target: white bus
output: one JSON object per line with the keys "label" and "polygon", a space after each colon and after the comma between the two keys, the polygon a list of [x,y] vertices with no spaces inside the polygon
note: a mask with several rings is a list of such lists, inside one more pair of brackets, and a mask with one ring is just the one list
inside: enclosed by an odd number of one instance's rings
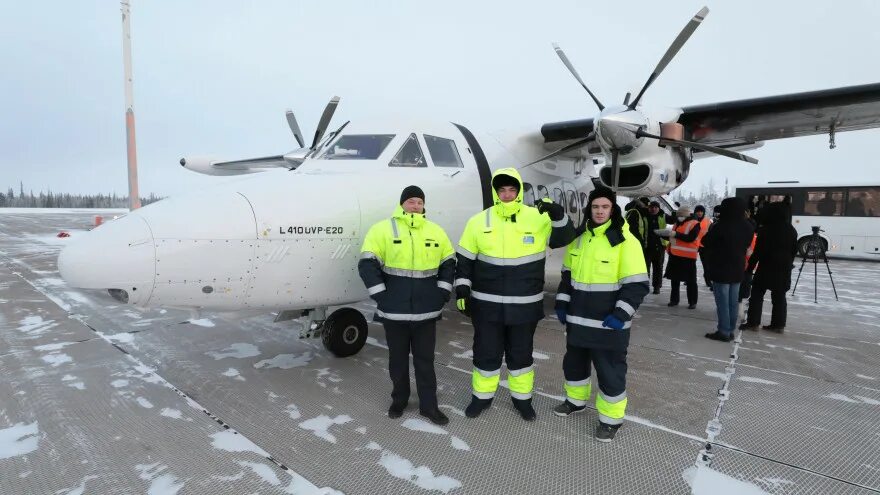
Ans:
{"label": "white bus", "polygon": [[753,215],[767,202],[787,201],[791,203],[792,223],[798,233],[800,255],[805,253],[808,239],[812,234],[811,227],[818,226],[822,230],[819,234],[827,254],[836,257],[880,260],[880,185],[851,183],[841,184],[822,183],[810,184],[794,181],[774,182],[753,186],[740,186],[736,188],[735,195],[746,200]]}

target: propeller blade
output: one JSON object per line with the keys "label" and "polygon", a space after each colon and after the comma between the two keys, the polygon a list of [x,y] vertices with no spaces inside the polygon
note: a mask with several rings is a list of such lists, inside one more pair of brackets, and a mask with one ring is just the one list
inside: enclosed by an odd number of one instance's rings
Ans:
{"label": "propeller blade", "polygon": [[605,108],[597,98],[585,84],[571,63],[562,49],[555,43],[553,43],[553,47],[556,53],[563,63],[580,84],[588,93],[596,104],[600,111]]}
{"label": "propeller blade", "polygon": [[620,174],[619,157],[619,152],[616,148],[611,150],[612,156],[611,172],[612,174],[612,185],[611,189],[616,193],[618,189],[619,183]]}
{"label": "propeller blade", "polygon": [[624,105],[628,105],[631,96],[631,92],[627,92],[624,99],[622,104]]}
{"label": "propeller blade", "polygon": [[705,18],[709,11],[708,7],[703,7],[688,23],[679,34],[668,49],[638,94],[629,106],[631,110],[635,108],[644,93],[662,72],[682,47]]}
{"label": "propeller blade", "polygon": [[303,137],[294,114],[292,110],[288,109],[286,112],[286,118],[289,126],[297,142],[302,149],[305,146]]}
{"label": "propeller blade", "polygon": [[758,160],[750,156],[727,149],[684,140],[677,140],[665,138],[652,134],[646,132],[639,128],[635,133],[637,137],[645,137],[660,140],[681,146],[693,148],[723,156],[743,161],[754,164],[758,164]]}
{"label": "propeller blade", "polygon": [[339,96],[334,96],[327,105],[319,121],[312,144],[309,148],[314,151],[327,129],[340,100]]}
{"label": "propeller blade", "polygon": [[566,146],[558,150],[546,155],[518,168],[523,169],[535,164],[549,159],[585,145],[595,139],[595,132],[590,132],[587,137]]}

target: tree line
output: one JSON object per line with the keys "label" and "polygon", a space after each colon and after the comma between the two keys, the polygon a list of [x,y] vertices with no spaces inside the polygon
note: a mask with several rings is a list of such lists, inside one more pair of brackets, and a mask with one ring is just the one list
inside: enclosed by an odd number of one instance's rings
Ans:
{"label": "tree line", "polygon": [[[54,193],[50,190],[46,192],[40,191],[37,195],[31,190],[25,192],[24,187],[21,183],[17,193],[11,186],[6,193],[0,192],[0,207],[35,208],[128,208],[128,195],[119,196],[114,193],[106,194],[101,193],[93,194],[82,194]],[[158,201],[163,198],[152,193],[147,197],[141,197],[142,206]]]}

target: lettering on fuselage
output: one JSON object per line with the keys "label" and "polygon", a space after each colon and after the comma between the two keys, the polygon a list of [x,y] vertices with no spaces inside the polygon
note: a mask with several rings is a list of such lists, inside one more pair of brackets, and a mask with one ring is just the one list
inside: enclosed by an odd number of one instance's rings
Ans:
{"label": "lettering on fuselage", "polygon": [[286,226],[288,227],[281,226],[279,229],[279,234],[284,235],[340,235],[344,234],[344,230],[342,226]]}

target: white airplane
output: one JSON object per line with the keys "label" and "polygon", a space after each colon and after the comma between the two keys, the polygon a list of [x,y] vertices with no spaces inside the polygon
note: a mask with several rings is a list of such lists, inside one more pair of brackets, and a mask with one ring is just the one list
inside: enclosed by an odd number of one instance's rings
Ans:
{"label": "white airplane", "polygon": [[[599,181],[629,196],[660,196],[683,184],[693,159],[715,153],[754,163],[758,161],[734,151],[759,147],[765,140],[828,133],[833,143],[835,132],[880,127],[880,84],[868,85],[672,109],[650,109],[639,105],[643,95],[709,12],[704,8],[684,27],[634,100],[627,94],[622,105],[605,107],[589,90],[559,46],[556,53],[601,110],[595,118],[544,124],[539,131],[474,134],[462,125],[450,123],[348,123],[324,136],[340,99],[331,99],[307,148],[292,111],[286,117],[300,148],[284,155],[234,161],[194,158],[180,159],[183,167],[207,175],[251,175],[189,195],[162,200],[100,226],[66,246],[58,258],[59,272],[71,287],[108,290],[115,299],[139,307],[165,307],[226,312],[278,312],[276,322],[301,317],[306,321],[301,337],[321,336],[327,349],[343,357],[358,352],[368,336],[365,318],[349,304],[368,298],[356,268],[363,236],[372,224],[391,215],[402,188],[413,183],[425,189],[427,215],[445,229],[455,242],[469,216],[491,205],[490,176],[493,169],[519,165],[525,184],[525,203],[548,196],[565,207],[575,223],[580,225],[589,190]],[[549,270],[557,270],[559,264],[548,263]]]}

